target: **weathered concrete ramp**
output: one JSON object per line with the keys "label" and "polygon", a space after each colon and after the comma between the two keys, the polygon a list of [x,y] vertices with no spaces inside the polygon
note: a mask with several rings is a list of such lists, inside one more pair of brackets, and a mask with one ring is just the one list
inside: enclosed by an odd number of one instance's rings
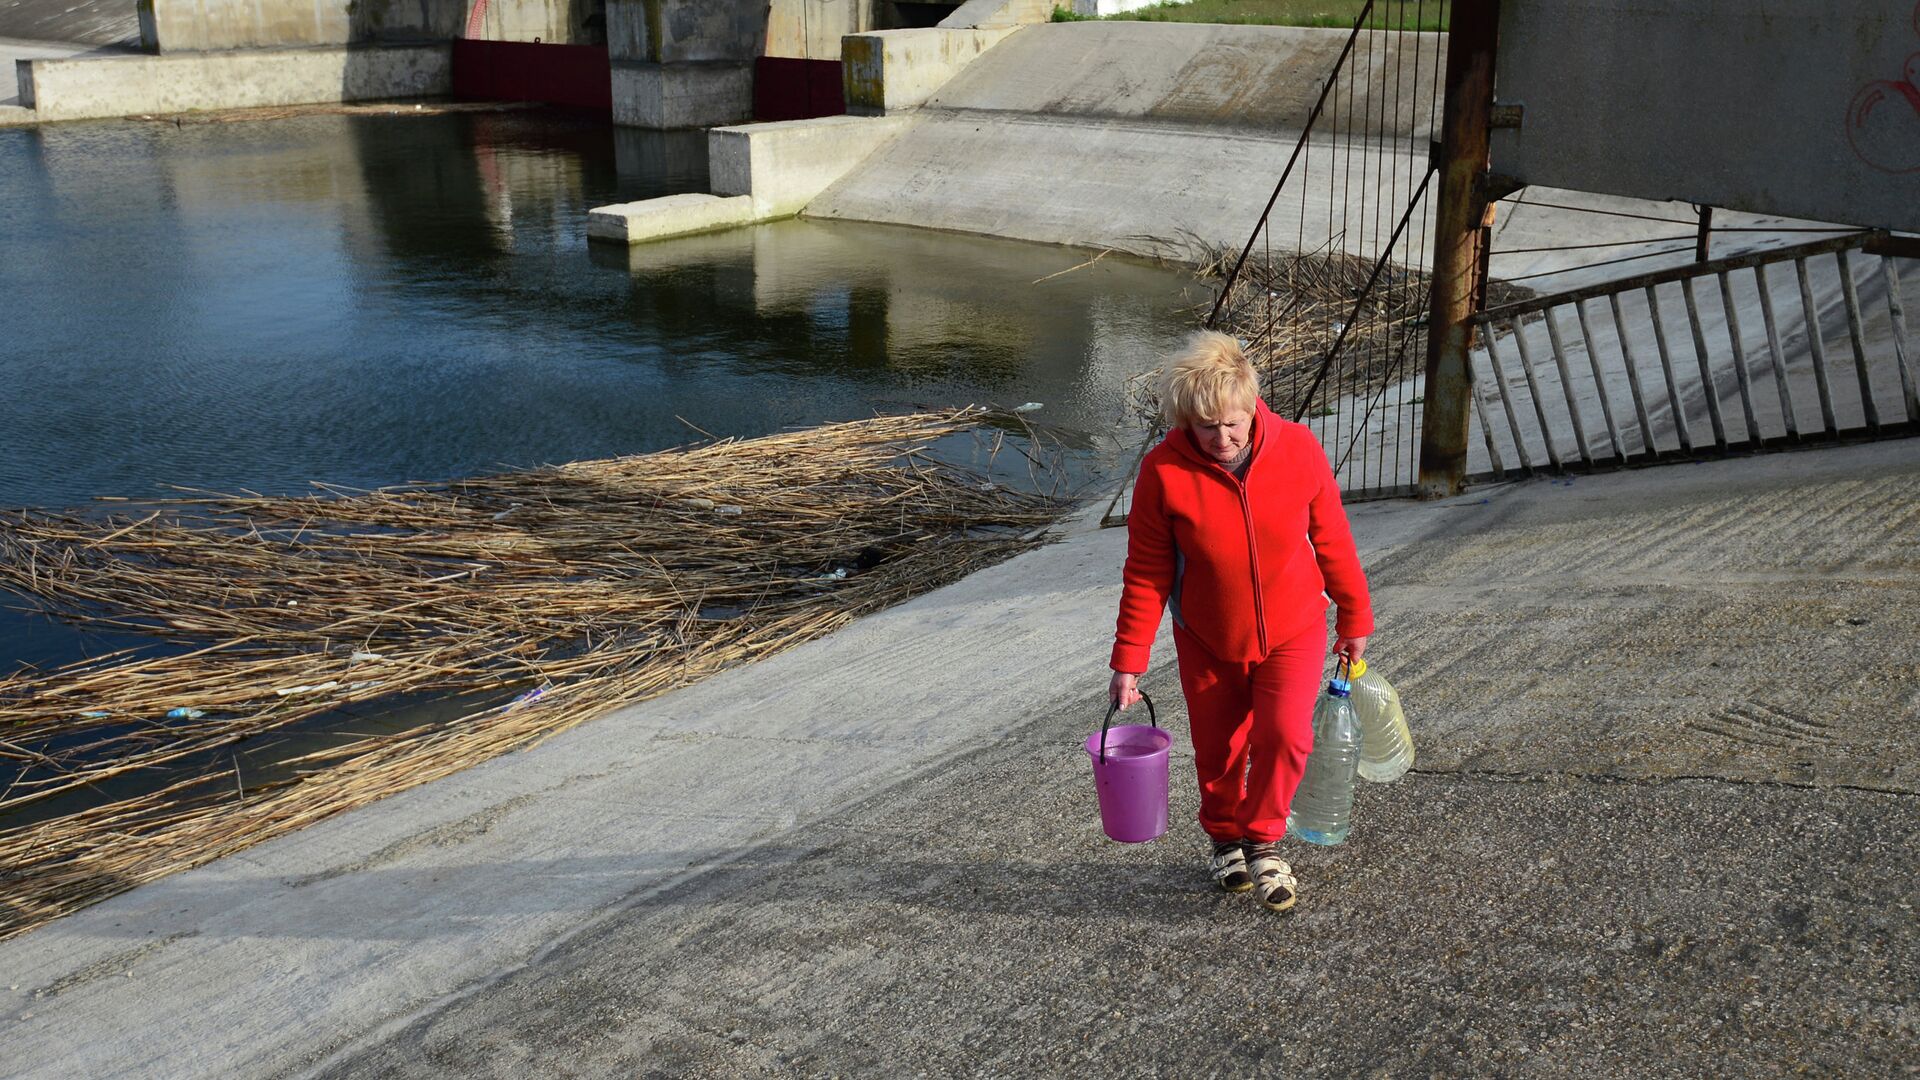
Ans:
{"label": "weathered concrete ramp", "polygon": [[[1767,1075],[1892,1075],[1916,1055],[1920,809],[1920,464],[1903,444],[1884,444],[1512,487],[1446,503],[1362,505],[1353,515],[1380,612],[1374,655],[1408,700],[1421,759],[1400,784],[1363,787],[1353,841],[1330,852],[1291,845],[1305,898],[1286,921],[1206,887],[1188,756],[1175,761],[1175,830],[1161,842],[1126,849],[1101,840],[1080,739],[1099,719],[1124,532],[1097,531],[1039,550],[801,648],[575,729],[552,741],[120,896],[0,947],[1,1076],[329,1076],[794,1075],[1045,1075]],[[1186,724],[1164,637],[1146,684],[1180,747]]]}
{"label": "weathered concrete ramp", "polygon": [[[1178,250],[1188,239],[1239,244],[1259,215],[1348,36],[1346,31],[1297,28],[1133,23],[1068,23],[1023,28],[964,69],[927,103],[917,124],[808,206],[807,215],[902,223],[1152,254]],[[1339,105],[1356,116],[1368,110],[1392,132],[1426,132],[1433,74],[1445,39],[1437,34],[1370,35],[1354,54],[1362,92]],[[1306,195],[1311,226],[1321,236],[1346,225],[1323,183]],[[1371,157],[1368,170],[1399,177],[1402,205],[1410,191],[1408,156],[1389,146]],[[1289,222],[1301,213],[1297,202],[1276,212]],[[1415,94],[1415,73],[1427,86]]]}

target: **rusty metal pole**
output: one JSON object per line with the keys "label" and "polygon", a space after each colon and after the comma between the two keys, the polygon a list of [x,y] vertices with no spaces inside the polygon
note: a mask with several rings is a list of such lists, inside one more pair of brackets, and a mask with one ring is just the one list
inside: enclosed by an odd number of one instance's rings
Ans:
{"label": "rusty metal pole", "polygon": [[1418,485],[1422,499],[1458,494],[1464,482],[1472,404],[1469,362],[1472,332],[1467,322],[1482,292],[1482,248],[1488,200],[1486,189],[1498,19],[1498,0],[1454,0],[1449,26],[1435,243]]}

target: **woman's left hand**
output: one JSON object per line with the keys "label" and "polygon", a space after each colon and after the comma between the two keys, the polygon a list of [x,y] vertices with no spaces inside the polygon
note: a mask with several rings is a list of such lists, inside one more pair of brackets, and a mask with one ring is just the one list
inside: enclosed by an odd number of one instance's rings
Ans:
{"label": "woman's left hand", "polygon": [[1363,635],[1355,637],[1339,636],[1333,648],[1334,653],[1339,656],[1344,656],[1349,662],[1356,661],[1361,659],[1367,646],[1368,636]]}

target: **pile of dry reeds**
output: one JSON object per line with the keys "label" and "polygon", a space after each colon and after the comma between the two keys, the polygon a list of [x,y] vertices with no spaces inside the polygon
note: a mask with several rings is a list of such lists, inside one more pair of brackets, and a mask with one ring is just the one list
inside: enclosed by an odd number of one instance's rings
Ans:
{"label": "pile of dry reeds", "polygon": [[[1338,359],[1312,394],[1315,405],[1346,396],[1368,397],[1385,385],[1417,374],[1423,369],[1430,274],[1389,261],[1370,292],[1366,289],[1375,261],[1357,255],[1320,251],[1250,255],[1221,305],[1215,328],[1245,342],[1247,354],[1261,374],[1263,394],[1271,407],[1283,416],[1294,417],[1330,350],[1340,341]],[[1210,294],[1195,310],[1196,322],[1202,322],[1213,309],[1214,298],[1240,253],[1238,249],[1212,246],[1186,236],[1178,247]],[[1150,417],[1158,408],[1152,388],[1155,372],[1134,380],[1129,394],[1135,411]],[[1495,282],[1489,286],[1488,304],[1500,303],[1530,295],[1526,289]]]}
{"label": "pile of dry reeds", "polygon": [[[129,888],[544,738],[596,715],[802,642],[1029,547],[1064,505],[1052,495],[1013,491],[928,457],[934,440],[986,427],[987,413],[967,412],[874,419],[761,438],[437,484],[283,498],[194,495],[103,520],[32,512],[0,514],[0,581],[70,621],[151,633],[169,644],[0,680],[0,765],[14,774],[0,799],[0,816],[51,798],[84,805],[0,830],[0,940]],[[422,721],[388,734],[348,738],[285,762],[267,782],[243,775],[234,749],[245,741],[297,731],[361,703],[453,697],[471,704],[455,721]],[[117,797],[81,798],[104,783]]]}

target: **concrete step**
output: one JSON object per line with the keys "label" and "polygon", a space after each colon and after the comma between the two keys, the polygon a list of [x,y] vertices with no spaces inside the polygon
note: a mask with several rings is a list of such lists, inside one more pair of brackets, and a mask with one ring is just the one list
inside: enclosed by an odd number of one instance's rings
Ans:
{"label": "concrete step", "polygon": [[18,105],[0,105],[0,127],[22,126],[37,123],[38,119],[35,111]]}
{"label": "concrete step", "polygon": [[755,217],[753,199],[746,195],[722,197],[709,194],[687,193],[591,209],[588,218],[588,234],[590,239],[630,244],[729,228],[750,223]]}

